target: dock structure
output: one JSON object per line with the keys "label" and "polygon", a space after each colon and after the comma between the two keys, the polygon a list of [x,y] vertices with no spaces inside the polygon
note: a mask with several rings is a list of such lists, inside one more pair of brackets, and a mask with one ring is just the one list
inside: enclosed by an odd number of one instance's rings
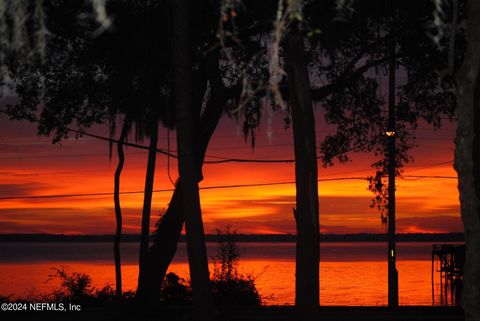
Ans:
{"label": "dock structure", "polygon": [[[463,281],[463,269],[465,261],[465,244],[432,244],[432,274],[431,278],[432,282],[432,305],[451,306],[458,306],[460,303],[460,299]],[[435,284],[435,276],[438,272],[439,276],[439,282]],[[438,292],[438,300],[436,300],[436,295]]]}

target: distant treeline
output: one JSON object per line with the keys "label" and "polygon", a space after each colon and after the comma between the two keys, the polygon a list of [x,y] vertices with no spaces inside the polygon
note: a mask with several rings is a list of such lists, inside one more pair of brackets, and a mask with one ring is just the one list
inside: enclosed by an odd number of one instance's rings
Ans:
{"label": "distant treeline", "polygon": [[[74,235],[52,234],[0,234],[0,242],[113,242],[113,235]],[[464,241],[464,233],[432,233],[430,234],[416,233],[411,234],[397,234],[397,240],[400,242],[459,242]],[[362,233],[358,234],[323,234],[319,237],[322,242],[382,242],[386,241],[386,234],[375,234]],[[296,236],[291,234],[237,234],[234,239],[238,242],[295,242]],[[122,242],[139,242],[140,235],[130,234],[122,236]],[[214,235],[206,235],[207,242],[217,242],[220,236]],[[181,235],[181,242],[185,242],[185,237]]]}

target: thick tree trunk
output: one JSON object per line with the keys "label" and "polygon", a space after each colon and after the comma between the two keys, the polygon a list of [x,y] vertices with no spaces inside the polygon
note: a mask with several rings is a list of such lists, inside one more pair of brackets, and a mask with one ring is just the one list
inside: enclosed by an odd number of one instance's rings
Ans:
{"label": "thick tree trunk", "polygon": [[127,136],[128,130],[129,125],[127,120],[125,120],[122,129],[117,146],[118,162],[114,177],[114,202],[115,208],[116,226],[116,230],[114,240],[114,255],[115,269],[116,283],[115,296],[117,301],[121,303],[122,297],[122,285],[121,262],[120,245],[122,230],[122,215],[120,201],[120,179],[124,164],[125,160],[124,154],[123,145]]}
{"label": "thick tree trunk", "polygon": [[177,182],[174,192],[168,207],[165,213],[157,224],[157,230],[154,236],[153,243],[149,250],[148,265],[148,300],[153,304],[159,301],[162,283],[169,266],[175,255],[184,220],[184,215],[181,206],[180,184]]}
{"label": "thick tree trunk", "polygon": [[457,93],[457,128],[455,144],[455,168],[458,174],[458,187],[460,199],[461,214],[465,232],[466,254],[466,260],[464,268],[464,283],[461,303],[465,313],[465,320],[470,321],[480,321],[480,315],[480,156],[480,83],[479,79],[480,69],[480,2],[475,0],[468,0],[468,22],[467,49],[462,67],[456,75]]}
{"label": "thick tree trunk", "polygon": [[[178,182],[166,212],[157,224],[157,230],[154,236],[154,241],[149,251],[148,286],[148,295],[152,303],[159,301],[161,285],[168,268],[175,255],[179,238],[184,222],[184,213],[181,206],[180,184]],[[220,73],[218,62],[218,55],[213,55],[207,58],[206,68],[211,89],[211,95],[201,119],[199,135],[198,157],[194,158],[198,160],[198,169],[202,167],[208,144],[217,126],[222,114],[226,101],[225,88]]]}
{"label": "thick tree trunk", "polygon": [[296,186],[296,207],[294,211],[297,233],[296,258],[296,291],[295,304],[301,320],[313,315],[317,312],[319,304],[319,220],[317,170],[315,124],[308,72],[308,67],[306,59],[303,38],[298,32],[293,31],[285,38],[285,62],[290,94],[290,104],[294,137]]}
{"label": "thick tree trunk", "polygon": [[178,164],[180,180],[179,185],[181,194],[183,211],[185,216],[187,247],[189,265],[194,304],[198,310],[197,319],[203,321],[210,320],[214,317],[207,256],[201,211],[198,184],[201,174],[195,149],[195,115],[192,102],[192,71],[190,53],[191,49],[190,36],[190,5],[189,0],[172,0],[172,27],[173,31],[172,52],[174,71],[174,96],[177,133]]}
{"label": "thick tree trunk", "polygon": [[147,166],[144,195],[144,199],[142,215],[141,235],[140,242],[139,269],[137,292],[136,294],[138,301],[142,306],[147,301],[146,293],[148,278],[147,280],[149,239],[150,227],[151,206],[153,190],[156,162],[158,135],[158,121],[156,117],[152,117],[150,136],[150,141]]}

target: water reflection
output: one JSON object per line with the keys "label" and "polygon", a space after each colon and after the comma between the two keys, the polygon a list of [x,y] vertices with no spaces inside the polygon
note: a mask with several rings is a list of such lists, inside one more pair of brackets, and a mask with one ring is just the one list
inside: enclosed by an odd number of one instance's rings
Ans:
{"label": "water reflection", "polygon": [[[100,287],[106,284],[114,285],[114,268],[111,259],[111,245],[102,243],[77,243],[73,244],[41,243],[30,244],[26,243],[0,244],[0,267],[2,274],[0,281],[0,295],[25,295],[34,288],[38,292],[48,292],[59,286],[57,279],[45,284],[52,267],[68,266],[71,271],[88,273],[92,277],[94,286]],[[386,249],[383,243],[324,243],[321,250],[320,287],[320,299],[322,305],[387,305],[387,265],[384,259]],[[278,305],[294,303],[295,270],[294,255],[295,245],[291,243],[241,243],[240,247],[242,255],[240,266],[240,273],[253,275],[266,304],[274,304]],[[401,243],[399,247],[399,297],[401,305],[431,305],[431,243]],[[132,243],[124,246],[123,274],[124,290],[135,290],[138,270],[136,263],[137,245]],[[183,243],[170,270],[188,279],[188,267]],[[208,244],[209,255],[214,255],[216,244]]]}

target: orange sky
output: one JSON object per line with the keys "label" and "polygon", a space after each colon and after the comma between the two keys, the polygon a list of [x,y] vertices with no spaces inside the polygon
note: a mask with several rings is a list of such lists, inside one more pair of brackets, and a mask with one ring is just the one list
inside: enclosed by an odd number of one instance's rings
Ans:
{"label": "orange sky", "polygon": [[[109,162],[107,144],[90,138],[64,140],[61,145],[52,145],[49,138],[36,136],[34,125],[24,122],[13,122],[0,115],[0,197],[107,192],[113,191],[113,174],[116,164],[115,157]],[[200,191],[206,232],[210,233],[229,224],[240,233],[295,233],[292,209],[295,205],[295,188],[293,184],[271,186],[206,190]],[[92,196],[46,199],[0,200],[0,233],[29,233],[110,234],[114,232],[113,196]],[[459,215],[458,193],[455,179],[408,179],[397,180],[397,224],[399,232],[458,232],[463,230]],[[321,231],[327,233],[383,232],[386,228],[381,225],[378,211],[369,208],[372,195],[367,188],[367,182],[363,180],[319,182]],[[271,127],[265,119],[257,134],[257,145],[254,150],[244,141],[240,127],[231,119],[223,119],[210,144],[207,154],[220,156],[263,159],[274,158],[293,158],[292,129],[285,130],[281,123],[281,115],[273,116]],[[415,162],[405,167],[405,175],[431,175],[456,176],[451,164],[433,165],[453,160],[453,124],[447,124],[442,130],[434,132],[427,126],[420,126],[417,134],[419,147],[414,149]],[[228,163],[217,165],[205,165],[203,186],[280,182],[294,181],[294,164],[262,164]],[[370,166],[374,158],[368,154],[352,154],[352,161],[346,164],[337,164],[329,168],[319,167],[319,178],[362,177],[374,173]],[[127,160],[122,182],[122,191],[143,190],[146,152],[127,147]],[[142,195],[122,195],[125,233],[139,232]],[[159,156],[155,184],[155,189],[171,189],[172,185],[167,176],[167,157]],[[154,194],[152,226],[162,211],[167,207],[171,191]],[[159,148],[167,148],[166,131],[161,130]],[[176,161],[171,159],[170,174],[177,178]],[[317,122],[318,139],[324,136],[327,131]],[[94,132],[106,134],[105,128],[94,128]],[[175,148],[174,137],[170,144]]]}

